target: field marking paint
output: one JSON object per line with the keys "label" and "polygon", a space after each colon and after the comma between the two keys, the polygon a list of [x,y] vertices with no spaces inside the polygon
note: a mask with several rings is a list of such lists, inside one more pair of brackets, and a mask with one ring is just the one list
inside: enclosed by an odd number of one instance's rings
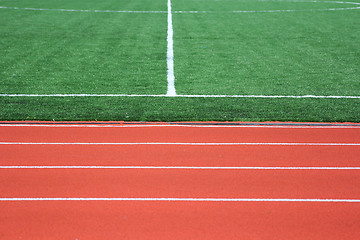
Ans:
{"label": "field marking paint", "polygon": [[[250,10],[221,12],[215,11],[173,11],[172,13],[181,14],[187,14],[210,13],[267,13],[288,12],[292,12],[315,11],[334,11],[355,10],[359,10],[360,7],[351,7],[347,8],[339,8],[317,9],[289,10]],[[64,9],[57,9],[35,8],[26,8],[14,7],[0,6],[0,9],[26,10],[37,11],[49,11],[72,12],[78,12],[101,13],[159,13],[164,14],[170,11],[142,11],[120,10],[86,10]],[[322,3],[337,4],[341,4],[360,5],[360,3],[354,2],[330,1],[284,1],[286,2],[309,3]],[[171,13],[171,8],[170,12]]]}
{"label": "field marking paint", "polygon": [[296,99],[303,98],[326,99],[360,99],[360,96],[329,96],[307,95],[181,95],[147,94],[0,94],[0,97],[155,97],[153,98],[162,97],[167,97],[190,98],[276,98],[292,98]]}
{"label": "field marking paint", "polygon": [[156,169],[183,170],[360,170],[360,167],[200,167],[178,166],[0,166],[0,169]]}
{"label": "field marking paint", "polygon": [[40,11],[50,11],[69,12],[79,12],[98,13],[162,13],[164,14],[168,12],[166,11],[140,11],[122,10],[85,10],[67,9],[55,9],[37,8],[26,8],[14,7],[0,6],[0,9],[4,9],[21,10]]}
{"label": "field marking paint", "polygon": [[320,9],[316,9],[292,10],[272,10],[254,11],[232,11],[232,13],[273,13],[290,12],[299,12],[324,11],[334,11],[351,10],[359,10],[360,8],[360,7],[354,7],[350,8],[338,8]]}
{"label": "field marking paint", "polygon": [[177,124],[161,125],[141,124],[137,125],[137,124],[132,125],[120,124],[59,124],[55,123],[29,124],[1,124],[0,122],[0,127],[59,127],[64,128],[62,127],[75,128],[102,128],[100,127],[109,128],[140,128],[145,127],[143,128],[154,127],[174,127],[197,128],[286,128],[295,129],[300,128],[300,129],[304,128],[327,129],[359,129],[360,125],[355,125],[357,124],[346,126],[346,124],[342,125],[341,124],[337,125],[318,125],[320,126],[312,125],[269,125],[246,125],[248,124],[240,125],[242,124],[236,125],[237,124],[231,125],[232,124],[226,125],[197,125]]}
{"label": "field marking paint", "polygon": [[360,203],[360,199],[301,199],[279,198],[78,198],[80,197],[74,198],[47,198],[0,198],[0,201],[156,201],[179,202],[303,202],[326,203]]}
{"label": "field marking paint", "polygon": [[176,96],[175,84],[174,67],[174,61],[173,40],[173,28],[172,19],[171,4],[171,0],[168,0],[168,20],[167,41],[167,92],[166,96]]}
{"label": "field marking paint", "polygon": [[200,146],[231,146],[252,145],[261,146],[261,145],[284,146],[360,146],[360,143],[265,143],[258,143],[254,142],[250,143],[227,143],[223,142],[219,143],[196,143],[198,142],[192,143],[158,142],[134,142],[128,143],[126,142],[116,143],[98,142],[100,143],[88,142],[0,142],[0,145],[177,145]]}

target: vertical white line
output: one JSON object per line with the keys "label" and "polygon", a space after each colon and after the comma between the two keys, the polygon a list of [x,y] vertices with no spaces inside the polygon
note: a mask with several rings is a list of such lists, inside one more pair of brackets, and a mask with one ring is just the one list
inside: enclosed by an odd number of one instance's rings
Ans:
{"label": "vertical white line", "polygon": [[173,41],[173,32],[172,19],[171,4],[171,0],[168,0],[168,21],[167,42],[167,84],[168,82],[167,91],[167,96],[176,96],[175,84],[174,67],[174,62]]}

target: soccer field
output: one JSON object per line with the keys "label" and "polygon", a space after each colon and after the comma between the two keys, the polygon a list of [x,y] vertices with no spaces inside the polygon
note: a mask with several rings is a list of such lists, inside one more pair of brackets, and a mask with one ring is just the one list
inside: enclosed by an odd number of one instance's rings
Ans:
{"label": "soccer field", "polygon": [[0,0],[0,120],[107,120],[140,121],[295,121],[360,122],[360,2],[281,0],[106,0],[100,1],[86,0]]}

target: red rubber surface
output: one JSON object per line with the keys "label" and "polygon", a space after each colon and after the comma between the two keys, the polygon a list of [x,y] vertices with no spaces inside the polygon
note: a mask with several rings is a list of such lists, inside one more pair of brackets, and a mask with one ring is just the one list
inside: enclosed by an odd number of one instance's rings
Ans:
{"label": "red rubber surface", "polygon": [[[0,201],[0,239],[275,239],[356,239],[360,234],[360,203],[288,202],[197,202],[179,201],[175,202],[161,201],[35,201]],[[360,170],[241,170],[157,169],[0,169],[0,198],[181,198],[261,198],[314,199],[360,199]],[[0,144],[0,166],[171,166],[240,167],[244,166],[257,167],[359,167],[360,146],[195,146],[161,145],[12,145]],[[140,126],[98,127],[90,128],[82,127],[0,126],[0,142],[133,142],[243,142],[262,143],[266,142],[315,143],[360,143],[360,128],[236,127],[216,127]]]}

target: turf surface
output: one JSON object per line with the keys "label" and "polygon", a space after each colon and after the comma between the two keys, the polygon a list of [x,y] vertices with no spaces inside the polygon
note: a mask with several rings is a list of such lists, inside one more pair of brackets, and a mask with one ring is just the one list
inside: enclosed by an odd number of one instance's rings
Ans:
{"label": "turf surface", "polygon": [[[1,93],[106,93],[126,92],[148,94],[154,94],[160,91],[166,91],[166,61],[162,60],[166,52],[166,37],[166,22],[162,14],[134,14],[40,11],[1,9],[1,35],[1,82],[0,88]],[[143,6],[141,1],[125,1],[130,4],[122,4],[117,1],[93,1],[93,5],[86,1],[58,1],[47,1],[48,3],[33,1],[11,1],[12,5],[28,7],[58,8],[69,9],[80,8],[80,2],[84,2],[84,7],[99,9],[115,8],[124,9],[150,9],[160,7],[155,4],[148,6]]]}
{"label": "turf surface", "polygon": [[114,120],[131,121],[194,121],[198,120],[207,121],[297,121],[310,122],[314,121],[327,122],[358,122],[360,118],[360,100],[355,101],[348,99],[343,100],[335,99],[318,99],[315,101],[311,99],[289,99],[285,101],[281,99],[217,99],[211,98],[207,99],[199,98],[156,98],[144,97],[135,99],[122,97],[116,98],[99,97],[79,98],[74,97],[63,98],[55,97],[50,100],[46,97],[38,98],[27,98],[18,97],[14,98],[0,98],[0,103],[2,107],[1,115],[7,117],[0,120],[53,120],[57,121],[66,120],[91,120],[106,121],[110,119]]}
{"label": "turf surface", "polygon": [[176,66],[175,75],[179,80],[177,86],[178,92],[182,94],[212,94],[287,95],[359,95],[360,85],[360,49],[356,46],[360,46],[360,11],[348,12],[316,12],[272,13],[214,14],[175,15],[174,28],[177,29],[175,41],[176,57]]}
{"label": "turf surface", "polygon": [[[173,17],[176,90],[178,94],[243,95],[303,95],[360,96],[360,10],[325,10],[337,8],[360,7],[360,5],[323,2],[289,1],[217,0],[172,0]],[[166,73],[167,0],[91,1],[50,0],[46,1],[22,0],[2,0],[0,6],[8,7],[52,9],[52,11],[44,11],[4,8],[0,12],[0,94],[150,94],[165,94],[167,86]],[[317,99],[201,98],[129,97],[10,97],[2,96],[0,100],[0,120],[84,120],[179,121],[210,120],[223,121],[345,121],[360,122],[360,99]],[[55,9],[97,10],[164,11],[157,13],[64,12]],[[175,11],[208,11],[195,13],[180,13]],[[295,11],[261,12],[269,10],[299,10]],[[246,11],[237,14],[231,11]]]}

